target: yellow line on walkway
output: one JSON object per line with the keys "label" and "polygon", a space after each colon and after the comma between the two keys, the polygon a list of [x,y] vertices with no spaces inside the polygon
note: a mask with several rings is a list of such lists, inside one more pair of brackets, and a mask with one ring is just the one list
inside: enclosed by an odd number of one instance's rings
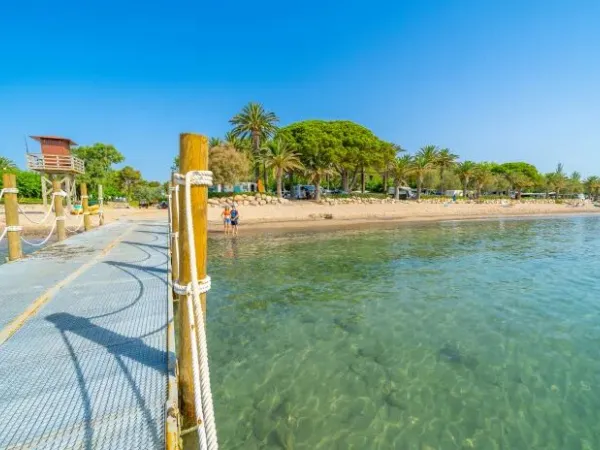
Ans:
{"label": "yellow line on walkway", "polygon": [[97,263],[126,236],[133,230],[134,226],[132,225],[116,238],[112,241],[99,253],[90,260],[77,269],[65,278],[49,289],[37,298],[33,302],[27,309],[0,331],[0,346],[5,342],[24,325],[25,322],[31,317],[45,304],[58,293],[58,291],[69,284]]}

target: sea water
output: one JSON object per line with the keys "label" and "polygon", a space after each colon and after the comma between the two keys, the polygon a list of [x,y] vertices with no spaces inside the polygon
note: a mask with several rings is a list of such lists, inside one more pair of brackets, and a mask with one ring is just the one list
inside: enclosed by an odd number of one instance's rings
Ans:
{"label": "sea water", "polygon": [[220,444],[224,449],[561,449],[600,449],[600,218],[572,217],[559,219],[456,222],[423,225],[405,224],[392,229],[245,236],[211,239],[209,247],[209,267],[214,283],[208,299],[209,345],[212,384]]}

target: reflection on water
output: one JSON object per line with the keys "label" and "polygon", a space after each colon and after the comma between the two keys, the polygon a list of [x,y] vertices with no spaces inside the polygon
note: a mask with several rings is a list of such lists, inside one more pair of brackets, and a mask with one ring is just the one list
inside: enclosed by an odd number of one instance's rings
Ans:
{"label": "reflection on water", "polygon": [[209,296],[209,337],[211,368],[220,441],[225,449],[467,449],[600,449],[600,365],[597,346],[600,341],[600,288],[596,280],[600,271],[599,219],[581,217],[529,221],[453,222],[423,226],[413,225],[393,229],[211,239],[209,252],[213,289]]}

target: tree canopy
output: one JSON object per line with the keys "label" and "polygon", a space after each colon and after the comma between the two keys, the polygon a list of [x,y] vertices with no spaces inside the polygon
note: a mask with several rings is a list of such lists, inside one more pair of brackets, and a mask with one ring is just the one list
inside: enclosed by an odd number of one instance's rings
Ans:
{"label": "tree canopy", "polygon": [[310,120],[297,122],[280,129],[277,136],[291,143],[294,149],[299,153],[300,159],[307,169],[319,167],[324,168],[333,168],[341,175],[343,190],[350,190],[355,183],[359,173],[366,168],[375,166],[384,167],[384,161],[392,161],[396,154],[396,147],[392,144],[384,142],[372,133],[368,128],[350,121],[337,121]]}
{"label": "tree canopy", "polygon": [[96,143],[90,146],[79,146],[73,150],[73,155],[85,161],[85,174],[78,176],[79,181],[88,183],[88,190],[95,191],[98,184],[106,184],[113,170],[113,165],[124,161],[124,157],[113,145],[100,143]]}
{"label": "tree canopy", "polygon": [[237,151],[231,146],[227,145],[222,145],[211,148],[209,152],[209,168],[213,173],[213,182],[216,184],[223,184],[232,185],[242,180],[247,177],[250,167],[249,161],[245,154]]}

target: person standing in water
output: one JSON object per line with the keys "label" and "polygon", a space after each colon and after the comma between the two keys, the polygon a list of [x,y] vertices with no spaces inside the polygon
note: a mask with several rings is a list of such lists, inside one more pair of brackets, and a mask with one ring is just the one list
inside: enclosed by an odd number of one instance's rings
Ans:
{"label": "person standing in water", "polygon": [[223,220],[224,232],[225,234],[229,234],[230,227],[231,223],[231,216],[230,207],[226,205],[222,213]]}
{"label": "person standing in water", "polygon": [[236,205],[234,204],[230,214],[232,231],[232,235],[236,236],[238,233],[239,212],[237,209]]}

